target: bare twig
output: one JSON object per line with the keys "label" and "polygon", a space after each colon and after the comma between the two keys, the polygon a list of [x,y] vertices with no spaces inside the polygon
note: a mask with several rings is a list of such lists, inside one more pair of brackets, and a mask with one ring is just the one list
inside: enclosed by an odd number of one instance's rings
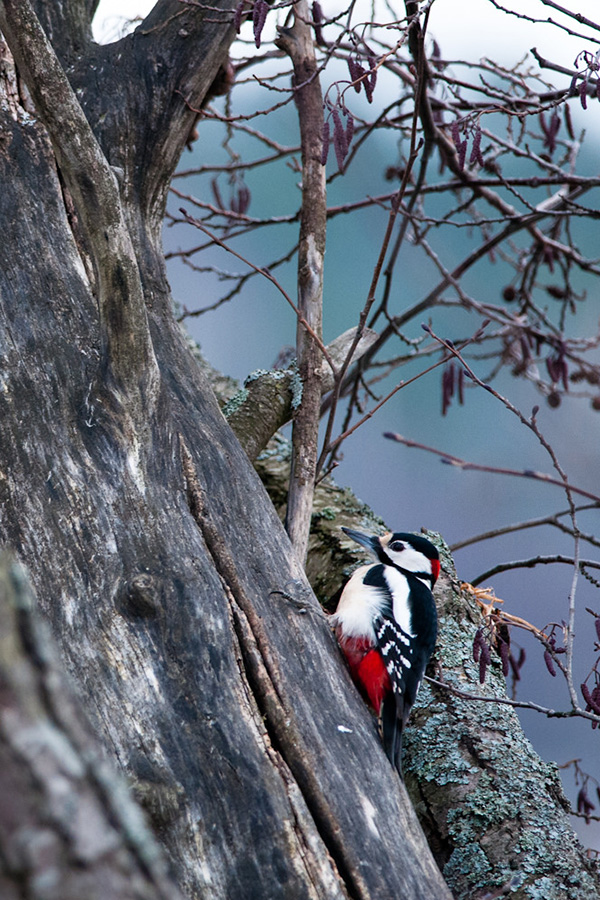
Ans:
{"label": "bare twig", "polygon": [[563,670],[565,674],[572,705],[576,709],[578,701],[573,679],[573,659],[575,628],[575,608],[576,587],[580,569],[579,556],[579,545],[580,541],[576,515],[576,509],[573,494],[578,493],[591,499],[599,499],[586,492],[576,489],[569,483],[565,472],[560,464],[553,448],[538,427],[536,420],[536,409],[528,420],[517,407],[493,388],[479,379],[463,358],[460,351],[447,341],[435,336],[431,328],[425,327],[428,333],[456,357],[472,380],[479,386],[489,392],[517,417],[521,423],[531,430],[548,454],[559,477],[554,483],[560,484],[564,490],[569,507],[574,536],[573,577],[568,599],[568,621],[566,631],[566,663]]}
{"label": "bare twig", "polygon": [[514,708],[531,710],[542,714],[549,718],[571,718],[580,717],[600,724],[600,716],[586,711],[580,708],[573,708],[566,710],[557,710],[529,701],[520,701],[496,695],[475,694],[460,690],[447,682],[429,676],[425,676],[428,682],[449,691],[454,695],[463,699],[478,702],[492,703],[510,706]]}
{"label": "bare twig", "polygon": [[[558,512],[521,522],[499,527],[453,543],[450,547],[450,551],[454,553],[458,550],[481,541],[493,539],[499,536],[545,525],[551,525],[568,534],[573,535],[573,530],[559,520],[570,513],[570,509]],[[581,534],[581,538],[585,540],[594,546],[600,547],[600,540],[590,534]],[[577,507],[575,512],[598,508],[598,503],[591,503]]]}
{"label": "bare twig", "polygon": [[564,556],[560,554],[555,554],[548,556],[542,556],[540,555],[527,559],[512,561],[504,563],[500,563],[473,578],[471,584],[475,587],[500,573],[517,569],[528,568],[533,568],[539,565],[558,564],[565,564],[571,566],[579,572],[582,566],[586,566],[595,569],[600,569],[600,562],[591,560],[582,560],[577,556]]}
{"label": "bare twig", "polygon": [[237,252],[228,244],[206,228],[200,221],[189,215],[185,209],[181,209],[180,211],[187,221],[206,234],[212,241],[243,262],[259,274],[262,275],[274,285],[294,311],[299,322],[315,342],[319,348],[323,357],[334,371],[334,366],[326,348],[319,336],[315,333],[306,319],[302,316],[298,307],[281,285],[268,270],[260,267],[249,260]]}
{"label": "bare twig", "polygon": [[[436,362],[423,369],[416,375],[409,379],[402,381],[398,384],[371,409],[356,422],[353,426],[346,429],[331,442],[329,447],[329,451],[334,454],[344,440],[352,434],[367,421],[399,391],[425,376],[451,359],[451,355],[446,355]],[[479,336],[479,330],[475,337],[466,341],[461,344],[461,349],[465,347]],[[392,434],[385,434],[384,437],[392,437]]]}
{"label": "bare twig", "polygon": [[[442,462],[456,467],[466,471],[480,471],[536,480],[564,488],[565,484],[562,480],[555,478],[548,474],[531,470],[518,470],[470,462],[453,455],[405,437],[397,433],[385,432],[384,437],[409,447],[432,453],[440,457]],[[600,503],[600,497],[585,490],[569,484],[569,488],[575,493]]]}
{"label": "bare twig", "polygon": [[[379,254],[375,266],[366,301],[360,315],[356,341],[360,339],[375,301],[377,288],[392,237],[396,221],[409,181],[412,170],[421,146],[418,140],[417,128],[421,95],[425,89],[425,58],[423,54],[415,88],[415,98],[410,137],[410,149],[407,163],[405,167],[399,189],[393,198],[385,232]],[[319,472],[324,465],[327,455],[331,456],[329,469],[333,464],[336,451],[343,440],[343,436],[337,438],[335,442],[331,441],[338,403],[345,377],[352,360],[354,348],[350,347],[346,361],[337,374],[335,387],[330,402],[330,407],[322,449],[317,468]],[[418,26],[418,19],[415,11],[412,25]]]}

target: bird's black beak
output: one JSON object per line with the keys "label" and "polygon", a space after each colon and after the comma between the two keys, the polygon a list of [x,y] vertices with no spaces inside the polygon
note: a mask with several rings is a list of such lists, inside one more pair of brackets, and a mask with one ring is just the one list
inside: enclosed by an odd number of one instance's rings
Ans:
{"label": "bird's black beak", "polygon": [[342,526],[341,529],[346,535],[364,547],[376,556],[381,547],[379,539],[377,536],[370,535]]}

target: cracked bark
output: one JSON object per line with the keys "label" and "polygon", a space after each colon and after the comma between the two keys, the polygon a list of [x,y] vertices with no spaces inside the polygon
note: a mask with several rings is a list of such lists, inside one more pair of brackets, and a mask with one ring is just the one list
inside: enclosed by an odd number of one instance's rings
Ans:
{"label": "cracked bark", "polygon": [[[92,0],[31,4],[39,12],[56,61],[35,26],[20,28],[21,16],[31,17],[30,3],[0,3],[4,34],[28,82],[36,114],[25,109],[8,62],[0,75],[0,197],[0,538],[26,565],[62,662],[108,755],[126,773],[164,848],[182,893],[213,898],[419,897],[449,897],[404,791],[384,755],[370,717],[352,687],[290,543],[257,476],[221,412],[202,371],[174,319],[159,237],[168,183],[195,116],[232,39],[233,2],[218,2],[209,8],[161,0],[134,34],[106,48],[88,42]],[[89,195],[50,96],[43,97],[43,60],[65,66],[64,114],[80,105],[78,133],[93,151],[108,191]],[[120,235],[105,259],[97,223],[109,221]],[[127,284],[111,295],[101,271],[117,271],[124,264]]]}
{"label": "cracked bark", "polygon": [[0,704],[0,789],[3,799],[0,805],[0,895],[7,900],[24,896],[31,900],[67,900],[92,896],[101,900],[184,900],[167,873],[164,858],[119,775],[109,766],[80,709],[77,699],[62,673],[55,644],[40,619],[24,572],[7,553],[0,554],[0,683],[3,689]]}

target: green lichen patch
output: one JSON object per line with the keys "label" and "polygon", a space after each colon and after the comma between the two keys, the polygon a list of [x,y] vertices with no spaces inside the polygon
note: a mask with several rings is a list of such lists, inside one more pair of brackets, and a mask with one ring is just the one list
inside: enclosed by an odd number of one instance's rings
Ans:
{"label": "green lichen patch", "polygon": [[238,390],[225,404],[221,410],[227,419],[240,410],[240,409],[247,400],[249,395],[248,391],[245,387]]}

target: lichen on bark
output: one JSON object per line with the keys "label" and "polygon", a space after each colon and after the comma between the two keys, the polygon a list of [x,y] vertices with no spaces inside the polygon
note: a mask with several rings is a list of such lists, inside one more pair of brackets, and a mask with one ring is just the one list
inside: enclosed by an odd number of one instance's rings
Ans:
{"label": "lichen on bark", "polygon": [[[437,862],[457,900],[474,900],[491,891],[503,889],[519,900],[542,897],[546,900],[594,900],[599,896],[600,879],[597,865],[589,859],[568,821],[569,804],[564,794],[556,765],[542,760],[527,739],[514,708],[489,698],[508,698],[499,656],[494,655],[483,685],[479,684],[479,667],[472,658],[473,639],[481,617],[470,595],[462,592],[448,548],[437,538],[442,550],[443,573],[436,590],[440,623],[437,647],[428,672],[449,687],[426,681],[420,690],[405,739],[405,781]],[[451,688],[474,699],[462,697]]]}

